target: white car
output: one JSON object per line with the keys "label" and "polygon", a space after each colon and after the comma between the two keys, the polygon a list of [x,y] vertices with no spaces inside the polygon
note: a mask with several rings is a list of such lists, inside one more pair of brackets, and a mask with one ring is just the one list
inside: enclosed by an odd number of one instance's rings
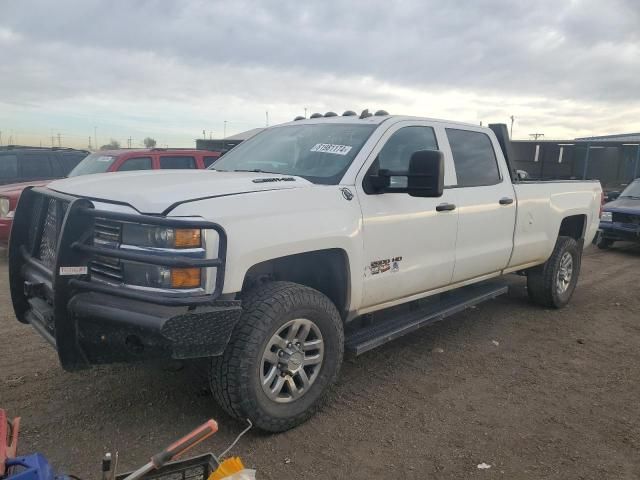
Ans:
{"label": "white car", "polygon": [[154,358],[211,358],[211,386],[216,399],[232,415],[269,431],[284,431],[306,420],[336,377],[345,351],[357,354],[507,290],[498,277],[515,272],[526,272],[531,300],[547,307],[560,308],[568,303],[577,283],[583,247],[591,242],[598,228],[602,191],[598,181],[526,182],[511,170],[500,145],[508,145],[504,127],[490,128],[426,118],[345,113],[272,126],[231,150],[208,171],[170,171],[99,174],[61,180],[24,193],[16,212],[10,247],[10,277],[13,303],[18,320],[33,325],[57,350],[64,369],[73,370],[96,364]]}

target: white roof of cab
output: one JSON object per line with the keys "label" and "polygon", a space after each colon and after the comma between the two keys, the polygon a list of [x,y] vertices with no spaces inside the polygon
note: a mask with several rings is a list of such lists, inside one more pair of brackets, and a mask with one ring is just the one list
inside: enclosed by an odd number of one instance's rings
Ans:
{"label": "white roof of cab", "polygon": [[331,117],[323,117],[293,121],[275,126],[283,126],[301,124],[337,123],[352,124],[372,124],[377,125],[390,120],[394,123],[401,121],[423,121],[435,123],[442,123],[453,124],[468,127],[479,128],[479,125],[475,124],[439,119],[425,117],[397,115],[371,116],[363,119],[359,119],[359,115],[351,116],[344,116],[339,115]]}

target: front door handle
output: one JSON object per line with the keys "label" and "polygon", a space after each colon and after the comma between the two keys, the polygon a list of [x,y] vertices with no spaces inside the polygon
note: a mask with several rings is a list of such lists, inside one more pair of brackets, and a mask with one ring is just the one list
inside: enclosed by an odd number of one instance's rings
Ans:
{"label": "front door handle", "polygon": [[514,201],[514,199],[509,197],[504,197],[499,200],[499,204],[502,205],[509,205],[513,203]]}
{"label": "front door handle", "polygon": [[443,203],[436,206],[436,211],[440,212],[445,211],[452,211],[456,209],[456,205],[454,204],[447,203]]}

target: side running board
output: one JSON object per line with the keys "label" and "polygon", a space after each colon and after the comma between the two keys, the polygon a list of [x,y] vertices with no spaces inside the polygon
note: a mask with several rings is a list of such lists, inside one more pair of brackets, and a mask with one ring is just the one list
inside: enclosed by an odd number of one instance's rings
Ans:
{"label": "side running board", "polygon": [[361,328],[348,335],[345,341],[345,352],[355,355],[359,355],[416,330],[421,327],[432,324],[480,303],[493,299],[508,292],[508,285],[502,282],[494,281],[489,281],[478,284],[470,285],[442,295],[441,299],[419,309],[402,313]]}

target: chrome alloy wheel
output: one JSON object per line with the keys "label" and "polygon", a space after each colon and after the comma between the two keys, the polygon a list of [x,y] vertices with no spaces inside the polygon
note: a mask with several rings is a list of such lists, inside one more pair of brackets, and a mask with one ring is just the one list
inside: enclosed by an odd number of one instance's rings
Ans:
{"label": "chrome alloy wheel", "polygon": [[298,399],[308,391],[316,379],[321,369],[324,355],[324,346],[321,332],[314,322],[308,319],[294,319],[284,324],[269,340],[264,351],[260,367],[261,383],[264,392],[270,400],[280,403],[287,403]]}
{"label": "chrome alloy wheel", "polygon": [[573,273],[573,258],[570,252],[565,252],[561,258],[556,280],[557,293],[561,294],[565,293],[569,287],[572,279]]}

